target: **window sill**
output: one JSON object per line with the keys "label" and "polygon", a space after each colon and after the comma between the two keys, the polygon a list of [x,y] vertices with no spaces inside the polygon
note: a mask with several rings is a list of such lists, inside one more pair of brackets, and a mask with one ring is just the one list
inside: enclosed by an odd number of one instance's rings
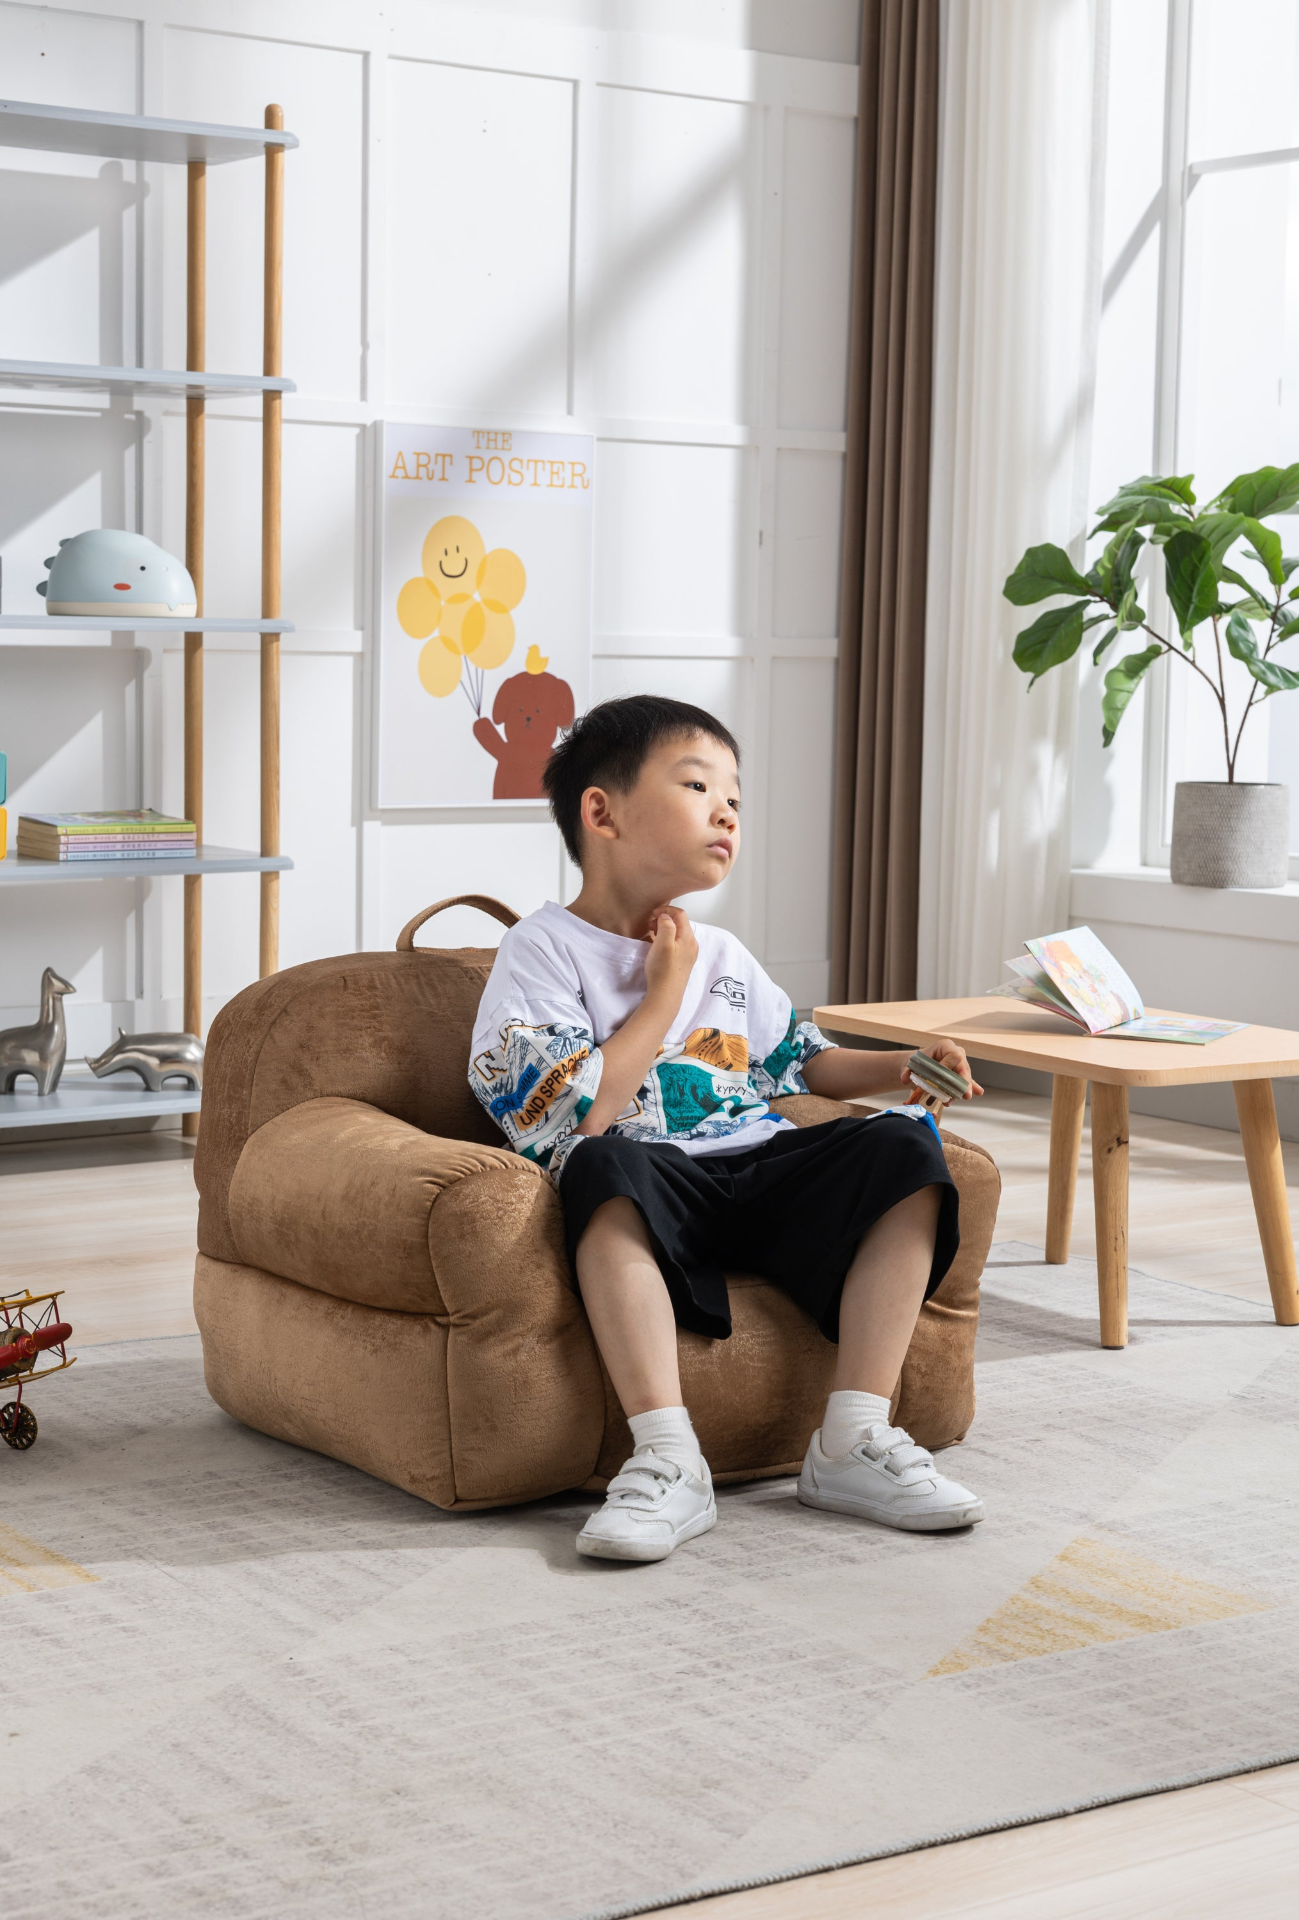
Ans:
{"label": "window sill", "polygon": [[1299,882],[1293,881],[1278,889],[1214,889],[1174,885],[1166,868],[1143,868],[1121,871],[1074,869],[1071,876],[1070,915],[1075,924],[1102,922],[1299,944]]}

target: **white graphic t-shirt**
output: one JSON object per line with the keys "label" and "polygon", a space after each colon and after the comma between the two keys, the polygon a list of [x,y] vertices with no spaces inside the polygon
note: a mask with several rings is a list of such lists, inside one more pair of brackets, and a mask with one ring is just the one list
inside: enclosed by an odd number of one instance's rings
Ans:
{"label": "white graphic t-shirt", "polygon": [[[599,1089],[603,1061],[600,1047],[642,1003],[648,943],[598,929],[550,901],[505,932],[482,998],[473,1036],[469,1080],[473,1092],[517,1152],[556,1173],[586,1136],[575,1133]],[[714,926],[694,924],[699,951],[678,1013],[640,1089],[607,1132],[647,1143],[670,1143],[692,1154],[747,1149],[792,1126],[766,1104],[780,1094],[807,1092],[801,1067],[830,1044],[811,1022],[798,1022],[790,1000],[734,936]]]}

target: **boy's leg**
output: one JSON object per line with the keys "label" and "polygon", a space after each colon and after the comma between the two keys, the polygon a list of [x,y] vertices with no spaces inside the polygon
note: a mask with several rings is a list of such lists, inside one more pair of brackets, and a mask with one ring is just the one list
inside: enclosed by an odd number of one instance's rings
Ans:
{"label": "boy's leg", "polygon": [[969,1491],[939,1474],[930,1455],[889,1422],[889,1407],[924,1299],[933,1261],[940,1202],[938,1186],[919,1189],[883,1214],[863,1236],[843,1285],[839,1313],[839,1345],[834,1384],[821,1430],[812,1437],[797,1493],[804,1504],[860,1515],[908,1530],[940,1530],[969,1525],[983,1518],[983,1504]]}
{"label": "boy's leg", "polygon": [[646,1562],[665,1558],[676,1546],[713,1526],[716,1517],[710,1478],[681,1397],[675,1315],[642,1214],[629,1198],[618,1196],[605,1202],[595,1210],[575,1250],[578,1282],[594,1336],[632,1431],[635,1452],[609,1486],[605,1506],[589,1519],[578,1538],[578,1550],[590,1557]]}
{"label": "boy's leg", "polygon": [[930,1186],[915,1192],[885,1213],[863,1236],[844,1283],[839,1310],[839,1343],[834,1388],[883,1397],[886,1406],[897,1383],[923,1301],[933,1261],[940,1196],[938,1187]]}
{"label": "boy's leg", "polygon": [[576,1259],[579,1287],[594,1336],[622,1406],[628,1417],[654,1409],[681,1405],[676,1323],[669,1294],[656,1260],[644,1218],[632,1200],[618,1196],[597,1207],[578,1245]]}

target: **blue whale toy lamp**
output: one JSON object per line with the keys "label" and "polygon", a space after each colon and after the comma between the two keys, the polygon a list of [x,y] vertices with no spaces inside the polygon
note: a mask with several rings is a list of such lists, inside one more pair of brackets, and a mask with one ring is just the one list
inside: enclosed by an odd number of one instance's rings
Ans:
{"label": "blue whale toy lamp", "polygon": [[60,541],[58,553],[45,560],[50,578],[36,585],[51,615],[111,616],[119,613],[136,617],[194,616],[197,612],[196,589],[184,563],[142,535],[111,529],[94,529]]}

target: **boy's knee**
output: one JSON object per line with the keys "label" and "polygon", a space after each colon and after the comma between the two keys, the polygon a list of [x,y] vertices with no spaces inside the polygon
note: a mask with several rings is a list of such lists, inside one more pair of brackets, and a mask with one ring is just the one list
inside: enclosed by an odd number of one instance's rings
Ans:
{"label": "boy's knee", "polygon": [[578,1243],[580,1248],[592,1238],[611,1233],[621,1237],[631,1235],[638,1238],[647,1237],[643,1217],[635,1202],[626,1196],[616,1195],[602,1202],[592,1213]]}

